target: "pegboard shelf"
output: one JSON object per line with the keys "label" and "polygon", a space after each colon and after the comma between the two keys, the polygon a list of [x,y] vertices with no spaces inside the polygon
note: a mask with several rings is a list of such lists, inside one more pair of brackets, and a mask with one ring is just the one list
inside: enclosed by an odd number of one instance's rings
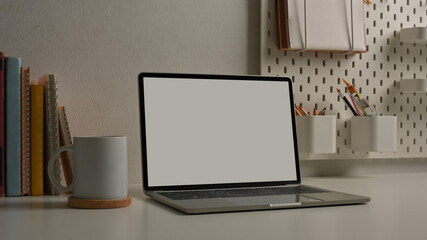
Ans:
{"label": "pegboard shelf", "polygon": [[[275,0],[262,0],[261,5],[261,42],[260,49],[261,75],[290,77],[293,81],[294,95],[295,102],[307,109],[327,107],[327,114],[336,115],[336,154],[310,153],[300,153],[300,160],[343,159],[425,158],[427,154],[427,93],[402,93],[399,87],[401,79],[427,79],[427,44],[405,44],[400,41],[399,36],[402,28],[412,28],[416,26],[425,26],[427,21],[426,8],[427,4],[425,0],[402,1],[396,0],[374,0],[372,5],[365,5],[365,14],[366,40],[369,51],[363,54],[346,55],[337,53],[315,52],[305,52],[301,53],[279,50],[278,45],[276,8]],[[338,95],[335,89],[339,88],[343,91],[345,86],[342,77],[354,85],[363,98],[367,98],[370,103],[375,105],[378,114],[386,116],[396,116],[397,124],[397,141],[396,152],[374,152],[354,151],[351,147],[351,120],[352,114]]]}
{"label": "pegboard shelf", "polygon": [[412,28],[402,28],[400,32],[400,41],[406,43],[426,44],[427,44],[427,27],[416,27]]}
{"label": "pegboard shelf", "polygon": [[399,87],[401,92],[427,92],[427,79],[401,79],[399,85],[401,86]]}

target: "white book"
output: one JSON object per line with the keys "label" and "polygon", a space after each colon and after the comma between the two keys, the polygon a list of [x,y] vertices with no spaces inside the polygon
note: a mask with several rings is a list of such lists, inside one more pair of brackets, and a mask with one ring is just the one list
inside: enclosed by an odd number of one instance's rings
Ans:
{"label": "white book", "polygon": [[[331,51],[346,52],[352,50],[352,35],[353,39],[354,52],[366,52],[366,43],[364,17],[364,0],[306,0],[306,19],[304,12],[304,0],[286,0],[285,9],[287,24],[288,50],[302,50],[305,46],[305,18],[307,21],[307,51]],[[352,18],[353,20],[353,29],[352,26]]]}

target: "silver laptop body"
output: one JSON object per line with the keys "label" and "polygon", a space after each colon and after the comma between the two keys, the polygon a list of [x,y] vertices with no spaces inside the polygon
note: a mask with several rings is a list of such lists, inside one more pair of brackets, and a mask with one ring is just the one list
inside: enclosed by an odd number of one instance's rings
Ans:
{"label": "silver laptop body", "polygon": [[146,195],[156,200],[186,213],[202,213],[307,207],[364,203],[369,202],[371,198],[301,185],[292,86],[291,79],[284,77],[208,75],[192,74],[141,73],[139,77],[139,94],[143,181],[143,190]]}

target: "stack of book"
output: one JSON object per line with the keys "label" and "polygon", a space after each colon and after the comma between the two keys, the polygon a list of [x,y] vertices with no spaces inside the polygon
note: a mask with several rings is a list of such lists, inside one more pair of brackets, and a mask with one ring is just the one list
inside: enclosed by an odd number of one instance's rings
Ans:
{"label": "stack of book", "polygon": [[[30,78],[30,68],[24,69],[21,65],[21,57],[6,57],[0,51],[0,197],[53,194],[59,193],[50,183],[47,172],[47,164],[54,151],[60,146],[71,144],[71,138],[64,107],[58,107],[57,83],[54,74],[48,74],[39,79],[37,83]],[[63,176],[67,185],[71,184],[72,180],[71,167],[72,157],[65,152],[61,157],[61,161],[55,160],[56,177],[59,182]]]}

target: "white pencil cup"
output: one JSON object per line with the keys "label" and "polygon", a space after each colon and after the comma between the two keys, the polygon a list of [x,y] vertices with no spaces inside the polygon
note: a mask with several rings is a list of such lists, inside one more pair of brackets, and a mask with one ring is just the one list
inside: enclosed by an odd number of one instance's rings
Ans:
{"label": "white pencil cup", "polygon": [[397,140],[397,120],[396,116],[359,116],[351,118],[351,148],[356,151],[377,152],[396,152]]}
{"label": "white pencil cup", "polygon": [[323,116],[297,116],[296,119],[299,152],[310,153],[336,153],[336,116],[330,115],[325,115]]}

